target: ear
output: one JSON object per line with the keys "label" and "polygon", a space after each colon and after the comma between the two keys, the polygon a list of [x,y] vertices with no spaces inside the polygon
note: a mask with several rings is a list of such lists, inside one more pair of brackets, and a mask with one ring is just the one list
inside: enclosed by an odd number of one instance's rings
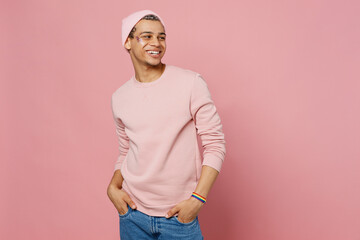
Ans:
{"label": "ear", "polygon": [[128,50],[132,49],[131,48],[131,43],[128,37],[124,45],[124,47]]}

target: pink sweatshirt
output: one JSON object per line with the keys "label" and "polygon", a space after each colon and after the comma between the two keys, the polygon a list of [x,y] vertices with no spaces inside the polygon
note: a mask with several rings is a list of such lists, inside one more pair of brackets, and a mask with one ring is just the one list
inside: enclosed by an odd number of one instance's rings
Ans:
{"label": "pink sweatshirt", "polygon": [[[114,172],[119,168],[124,179],[122,186],[137,206],[137,210],[152,216],[164,216],[169,210],[180,202],[190,198],[197,185],[200,177],[202,165],[210,166],[220,172],[225,155],[225,142],[220,119],[206,83],[200,74],[174,66],[166,65],[165,71],[157,80],[150,82],[138,82],[134,76],[126,82],[112,94],[111,104],[118,138],[120,153],[115,165]],[[204,150],[202,160],[197,141],[197,134],[199,134]]]}

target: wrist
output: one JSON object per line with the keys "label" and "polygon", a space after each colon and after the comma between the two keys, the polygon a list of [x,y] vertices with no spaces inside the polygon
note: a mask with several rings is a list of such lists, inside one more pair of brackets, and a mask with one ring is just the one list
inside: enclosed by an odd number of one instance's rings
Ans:
{"label": "wrist", "polygon": [[196,199],[204,204],[206,203],[206,197],[203,196],[196,192],[193,192],[191,196],[192,197]]}
{"label": "wrist", "polygon": [[109,191],[114,190],[122,189],[122,188],[121,184],[120,186],[116,184],[109,184],[108,189],[108,191],[111,190]]}
{"label": "wrist", "polygon": [[200,208],[201,207],[205,204],[204,203],[200,201],[199,200],[194,198],[195,197],[190,197],[189,201],[193,203],[192,204]]}

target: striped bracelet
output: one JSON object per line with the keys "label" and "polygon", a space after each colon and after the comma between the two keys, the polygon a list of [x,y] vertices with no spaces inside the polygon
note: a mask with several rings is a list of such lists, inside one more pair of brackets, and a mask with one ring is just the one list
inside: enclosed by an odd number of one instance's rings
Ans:
{"label": "striped bracelet", "polygon": [[206,198],[194,192],[193,193],[191,197],[193,197],[199,200],[204,203],[206,203]]}

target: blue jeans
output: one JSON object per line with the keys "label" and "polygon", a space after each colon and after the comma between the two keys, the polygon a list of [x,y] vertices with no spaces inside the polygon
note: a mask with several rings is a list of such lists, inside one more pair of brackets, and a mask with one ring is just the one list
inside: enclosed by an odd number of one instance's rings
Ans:
{"label": "blue jeans", "polygon": [[157,216],[150,216],[137,210],[138,209],[132,209],[128,204],[128,212],[122,215],[119,212],[120,238],[122,240],[147,240],[151,239],[166,240],[203,240],[204,238],[202,235],[198,219],[198,215],[192,222],[187,223],[183,223],[178,220],[177,216],[173,216],[170,218],[161,217]]}

